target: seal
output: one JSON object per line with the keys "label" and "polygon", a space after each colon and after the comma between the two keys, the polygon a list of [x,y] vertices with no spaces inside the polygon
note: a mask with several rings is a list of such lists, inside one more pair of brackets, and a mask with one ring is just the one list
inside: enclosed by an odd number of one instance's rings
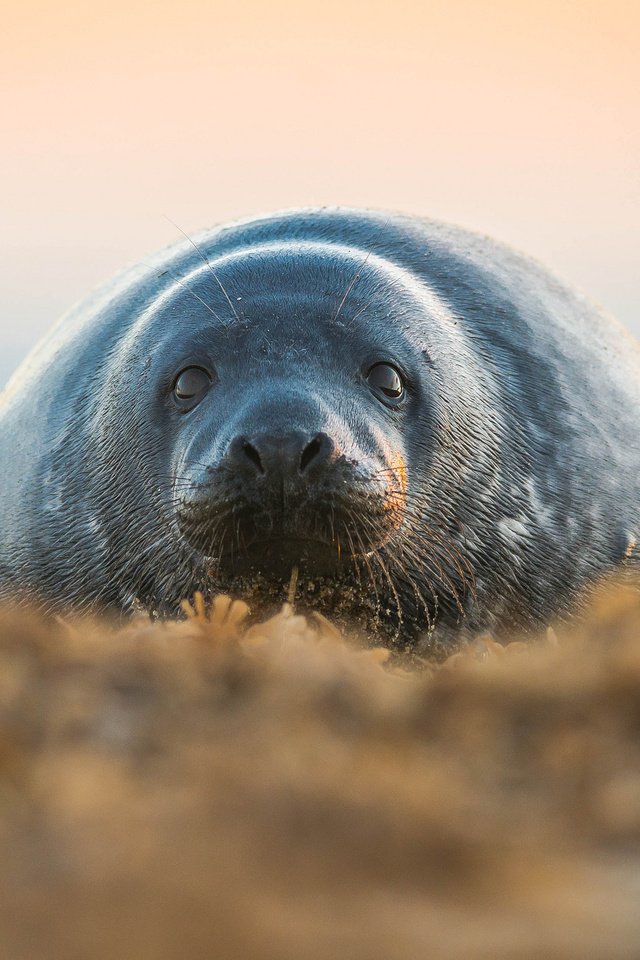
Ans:
{"label": "seal", "polygon": [[35,598],[50,607],[81,607],[174,614],[192,592],[240,591],[259,604],[280,603],[293,572],[298,574],[298,603],[376,629],[394,643],[447,642],[455,634],[533,628],[568,610],[586,586],[605,574],[635,563],[640,499],[640,346],[616,322],[535,262],[492,240],[442,223],[370,211],[321,209],[293,211],[225,226],[186,240],[125,272],[64,317],[13,377],[0,404],[1,596]]}

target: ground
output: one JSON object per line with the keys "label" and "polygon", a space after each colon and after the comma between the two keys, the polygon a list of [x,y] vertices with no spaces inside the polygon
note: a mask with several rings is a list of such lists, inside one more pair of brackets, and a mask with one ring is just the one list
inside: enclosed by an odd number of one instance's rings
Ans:
{"label": "ground", "polygon": [[246,606],[221,597],[211,612],[198,603],[185,622],[157,626],[141,618],[124,628],[93,622],[48,622],[8,609],[0,621],[0,937],[7,960],[179,960],[334,960],[540,960],[638,958],[640,926],[640,595],[626,586],[594,601],[584,625],[544,634],[536,644],[499,647],[486,637],[442,664],[407,671],[381,651],[353,648],[322,617],[303,619],[288,604],[274,620],[247,628]]}

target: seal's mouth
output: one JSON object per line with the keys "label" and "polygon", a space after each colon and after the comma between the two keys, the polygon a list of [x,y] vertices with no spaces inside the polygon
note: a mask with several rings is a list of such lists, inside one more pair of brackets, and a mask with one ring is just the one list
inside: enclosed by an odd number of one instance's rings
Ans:
{"label": "seal's mouth", "polygon": [[291,536],[282,536],[266,539],[256,539],[242,543],[242,548],[224,550],[216,561],[219,571],[230,576],[244,576],[258,574],[268,579],[282,579],[290,574],[292,567],[296,566],[307,575],[330,576],[350,567],[354,559],[351,553],[338,541]]}

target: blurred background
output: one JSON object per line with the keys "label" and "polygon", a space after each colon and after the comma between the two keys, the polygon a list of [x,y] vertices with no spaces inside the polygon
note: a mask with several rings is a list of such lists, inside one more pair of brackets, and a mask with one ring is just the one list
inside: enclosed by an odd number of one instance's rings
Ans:
{"label": "blurred background", "polygon": [[229,219],[296,205],[346,204],[390,208],[443,218],[495,235],[536,256],[604,304],[639,335],[638,284],[640,261],[640,3],[620,0],[493,0],[385,0],[323,0],[319,2],[228,0],[92,0],[4,0],[0,68],[2,86],[0,386],[46,328],[79,297],[123,265],[181,237],[171,220],[188,232]]}

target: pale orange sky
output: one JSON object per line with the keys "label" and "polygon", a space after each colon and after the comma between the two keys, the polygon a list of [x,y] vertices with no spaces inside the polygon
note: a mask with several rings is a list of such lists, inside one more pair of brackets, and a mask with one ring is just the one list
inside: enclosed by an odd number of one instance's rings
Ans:
{"label": "pale orange sky", "polygon": [[117,268],[179,237],[167,216],[188,231],[232,218],[298,205],[344,204],[394,208],[439,217],[490,233],[533,254],[599,299],[640,335],[638,280],[640,273],[640,2],[539,2],[451,0],[447,3],[326,1],[319,4],[185,1],[4,2],[0,22],[2,244],[1,271],[0,385],[37,338],[69,305]]}

